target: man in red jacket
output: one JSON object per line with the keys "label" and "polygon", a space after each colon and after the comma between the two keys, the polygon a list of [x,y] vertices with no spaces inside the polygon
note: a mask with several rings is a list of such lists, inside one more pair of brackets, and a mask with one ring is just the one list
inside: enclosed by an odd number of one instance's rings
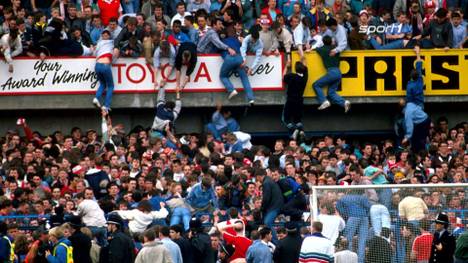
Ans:
{"label": "man in red jacket", "polygon": [[[244,223],[239,219],[236,223],[222,226],[218,225],[216,226],[221,234],[222,233],[224,239],[226,243],[235,247],[234,253],[232,255],[229,259],[229,263],[237,259],[245,259],[247,250],[253,242],[244,236]],[[226,230],[233,229],[236,233],[236,235],[233,235]]]}
{"label": "man in red jacket", "polygon": [[262,9],[261,14],[265,14],[267,15],[270,22],[270,24],[271,26],[273,22],[276,21],[276,17],[277,15],[282,13],[281,10],[276,7],[276,1],[274,0],[269,0],[268,3],[268,5],[264,8]]}

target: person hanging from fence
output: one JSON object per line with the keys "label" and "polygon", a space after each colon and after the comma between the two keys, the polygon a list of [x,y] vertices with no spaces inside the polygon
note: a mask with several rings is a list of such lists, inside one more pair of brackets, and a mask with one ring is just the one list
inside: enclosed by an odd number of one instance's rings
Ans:
{"label": "person hanging from fence", "polygon": [[285,124],[289,131],[289,136],[296,140],[301,133],[305,136],[303,129],[302,117],[303,113],[303,95],[305,88],[307,84],[308,76],[308,69],[305,64],[299,61],[295,63],[295,73],[291,72],[292,73],[285,74],[288,67],[285,67],[284,76],[283,80],[287,87],[287,95],[286,102],[283,109],[282,118],[282,122]]}
{"label": "person hanging from fence", "polygon": [[[316,49],[317,52],[320,56],[327,71],[326,75],[323,76],[319,79],[313,83],[313,88],[316,94],[319,105],[318,110],[323,110],[331,106],[331,103],[341,106],[345,109],[345,113],[350,110],[351,105],[350,101],[344,99],[339,95],[336,92],[341,82],[342,76],[341,72],[339,68],[339,63],[340,53],[337,53],[332,45],[332,39],[330,36],[326,36],[323,38],[324,46]],[[324,86],[328,86],[328,95],[327,93],[328,100],[324,95],[322,89]]]}
{"label": "person hanging from fence", "polygon": [[405,129],[405,133],[404,137],[402,141],[402,145],[406,145],[410,143],[413,152],[417,153],[420,151],[425,149],[427,138],[429,135],[431,120],[426,112],[422,108],[422,107],[412,102],[407,103],[404,99],[400,99],[400,104],[403,108]]}
{"label": "person hanging from fence", "polygon": [[[99,87],[93,100],[93,104],[97,107],[107,112],[110,111],[110,107],[112,99],[114,84],[112,72],[112,67],[114,42],[111,38],[110,31],[104,30],[101,34],[101,38],[98,42],[95,50],[96,60],[95,70],[97,78],[99,82]],[[105,106],[101,106],[101,101],[104,90],[106,94],[104,105]]]}
{"label": "person hanging from fence", "polygon": [[165,87],[161,87],[158,92],[157,102],[156,107],[156,115],[155,115],[151,130],[151,137],[162,137],[165,130],[169,125],[169,130],[174,130],[174,123],[178,117],[180,113],[182,107],[182,103],[180,97],[179,87],[176,87],[176,98],[175,102],[173,101],[167,101],[165,95]]}
{"label": "person hanging from fence", "polygon": [[407,103],[411,102],[419,106],[424,109],[424,98],[423,87],[424,85],[422,73],[423,60],[421,59],[420,52],[420,46],[415,46],[414,50],[416,54],[417,58],[415,62],[415,69],[412,69],[410,75],[410,79],[407,84],[406,93],[406,101]]}

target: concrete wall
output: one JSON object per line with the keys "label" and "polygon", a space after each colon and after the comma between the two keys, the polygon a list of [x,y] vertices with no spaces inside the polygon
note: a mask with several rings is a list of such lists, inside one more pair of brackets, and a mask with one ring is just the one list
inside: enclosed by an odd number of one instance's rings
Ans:
{"label": "concrete wall", "polygon": [[[4,110],[45,109],[93,109],[92,101],[93,95],[30,95],[28,96],[0,96],[0,111]],[[182,98],[184,106],[197,108],[204,107],[212,107],[216,105],[216,101],[221,101],[227,105],[238,106],[245,106],[247,102],[242,91],[241,93],[231,101],[227,101],[227,93],[219,92],[211,93],[182,93]],[[122,108],[153,108],[156,102],[156,93],[152,94],[116,94],[113,96],[112,109]],[[285,91],[255,91],[256,99],[256,105],[261,105],[265,106],[274,105],[283,105],[285,101]],[[359,104],[363,103],[368,104],[397,103],[400,97],[350,97],[349,100],[354,103]],[[426,102],[448,103],[457,102],[468,102],[468,96],[426,96]],[[315,98],[305,98],[305,104],[312,105],[316,104]],[[174,98],[174,94],[168,93],[168,99]]]}
{"label": "concrete wall", "polygon": [[[317,134],[334,133],[346,133],[391,132],[393,128],[393,119],[398,110],[395,103],[371,103],[355,103],[348,114],[344,114],[341,108],[335,107],[319,112],[316,104],[309,104],[305,106],[303,120],[306,131]],[[58,130],[67,132],[76,125],[84,130],[91,129],[100,130],[100,115],[98,110],[91,107],[90,102],[91,96],[82,96],[82,109],[74,107],[64,108],[68,103],[78,107],[77,100],[49,100],[48,103],[57,103],[57,105],[50,104],[49,109],[32,110],[44,104],[41,96],[36,96],[36,100],[29,101],[28,109],[0,110],[0,134],[4,134],[7,130],[16,128],[15,122],[18,117],[25,117],[30,127],[45,134]],[[246,107],[236,106],[231,107],[243,130],[265,136],[271,133],[285,132],[286,130],[281,123],[282,106],[278,105],[268,106],[256,105],[246,111]],[[114,123],[123,123],[128,131],[137,124],[146,127],[151,126],[155,111],[149,106],[142,108],[114,108],[111,113]],[[200,132],[203,128],[203,124],[207,123],[213,111],[213,107],[184,107],[180,117],[176,124],[178,133],[189,132]],[[426,110],[434,120],[441,116],[448,116],[451,125],[463,121],[468,121],[468,104],[464,102],[444,102],[442,103],[427,103]],[[189,104],[216,99],[202,96],[194,98],[185,98],[184,103]],[[124,103],[125,95],[118,95],[115,100]],[[8,101],[13,105],[14,100],[21,100],[25,98],[9,97]],[[0,101],[6,99],[2,97]]]}

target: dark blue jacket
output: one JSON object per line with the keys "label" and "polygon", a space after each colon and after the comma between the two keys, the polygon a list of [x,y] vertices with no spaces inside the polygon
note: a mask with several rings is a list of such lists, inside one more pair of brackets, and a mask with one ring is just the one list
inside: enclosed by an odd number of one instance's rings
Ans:
{"label": "dark blue jacket", "polygon": [[274,182],[269,176],[265,176],[264,178],[263,185],[262,183],[263,188],[262,193],[263,193],[262,204],[262,210],[263,212],[267,212],[276,209],[280,209],[283,207],[284,201],[282,193],[280,188],[277,183]]}
{"label": "dark blue jacket", "polygon": [[424,103],[423,84],[424,86],[422,75],[422,61],[417,61],[416,64],[416,69],[419,75],[418,79],[408,81],[406,95],[406,102],[409,103],[411,102],[415,104],[424,108]]}
{"label": "dark blue jacket", "polygon": [[93,190],[95,197],[98,199],[104,195],[106,193],[101,193],[101,190],[105,190],[105,188],[101,189],[100,184],[102,181],[109,180],[108,176],[105,172],[101,170],[94,169],[89,171],[88,172],[85,176],[85,178],[88,182],[90,186]]}
{"label": "dark blue jacket", "polygon": [[[237,37],[230,36],[223,39],[222,38],[222,42],[232,49],[235,50],[237,55],[240,55],[240,50],[241,44],[237,38]],[[223,58],[228,55],[228,51],[226,50],[220,50],[221,54],[221,55]]]}
{"label": "dark blue jacket", "polygon": [[369,216],[369,211],[371,206],[369,202],[367,197],[363,195],[353,194],[349,194],[344,196],[337,202],[336,207],[342,217],[365,217]]}

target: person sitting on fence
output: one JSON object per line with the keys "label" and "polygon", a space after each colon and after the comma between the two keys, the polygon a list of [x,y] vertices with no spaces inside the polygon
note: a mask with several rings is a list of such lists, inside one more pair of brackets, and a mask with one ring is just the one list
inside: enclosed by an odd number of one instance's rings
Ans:
{"label": "person sitting on fence", "polygon": [[[323,110],[331,106],[331,103],[333,103],[343,107],[345,109],[345,113],[349,111],[351,106],[350,101],[344,99],[336,93],[337,89],[338,89],[342,79],[341,72],[339,68],[339,59],[340,53],[338,53],[332,45],[332,38],[328,36],[323,37],[324,46],[315,50],[320,56],[327,71],[326,75],[322,77],[313,83],[313,88],[317,96],[317,99],[320,105],[317,110]],[[324,86],[328,86],[328,99],[326,99],[323,93],[322,89]],[[332,57],[331,54],[335,54]],[[336,27],[336,20],[335,25]]]}

